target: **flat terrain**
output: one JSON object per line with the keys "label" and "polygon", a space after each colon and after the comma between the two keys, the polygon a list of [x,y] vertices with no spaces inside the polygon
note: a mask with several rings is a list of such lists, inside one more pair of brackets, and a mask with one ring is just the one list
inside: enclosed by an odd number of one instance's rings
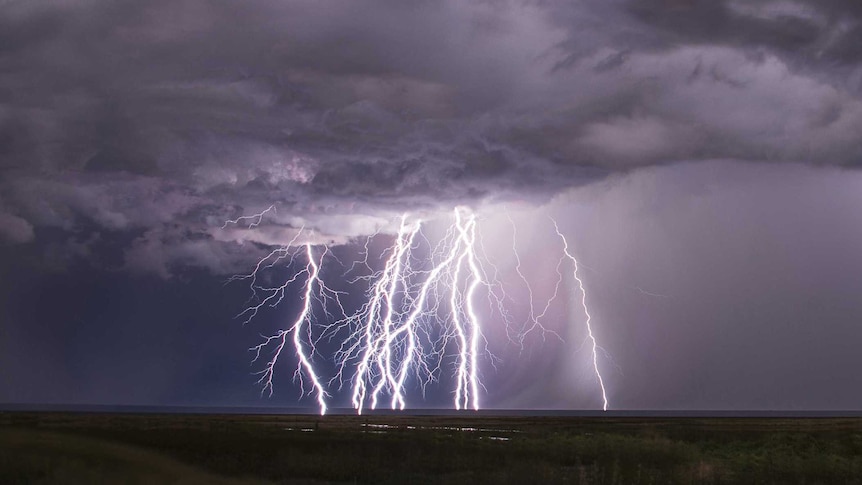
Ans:
{"label": "flat terrain", "polygon": [[475,483],[686,484],[690,483],[837,484],[862,483],[862,418],[667,418],[458,416],[366,416],[127,414],[0,412],[0,483]]}

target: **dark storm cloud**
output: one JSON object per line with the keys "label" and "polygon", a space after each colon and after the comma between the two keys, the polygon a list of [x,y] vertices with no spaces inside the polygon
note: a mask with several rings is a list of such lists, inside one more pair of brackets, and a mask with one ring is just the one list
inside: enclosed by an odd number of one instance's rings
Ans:
{"label": "dark storm cloud", "polygon": [[[537,201],[616,171],[679,161],[718,158],[857,165],[862,144],[862,77],[860,31],[862,11],[855,2],[704,2],[692,0],[586,2],[202,1],[93,2],[83,1],[5,2],[0,9],[0,143],[2,241],[26,242],[43,226],[72,230],[85,219],[108,231],[132,231],[139,235],[128,251],[127,265],[167,275],[178,260],[226,272],[236,248],[216,248],[212,241],[279,243],[301,225],[316,229],[319,239],[338,241],[377,230],[393,212],[518,199]],[[274,202],[278,209],[258,231],[221,231],[224,220],[267,208]]]}
{"label": "dark storm cloud", "polygon": [[759,0],[755,1],[657,0],[629,1],[626,8],[638,20],[656,29],[657,37],[665,46],[677,43],[716,43],[744,47],[763,46],[791,55],[844,63],[858,62],[862,56],[858,41],[862,32],[862,10],[858,2],[841,0],[831,1],[781,1]]}

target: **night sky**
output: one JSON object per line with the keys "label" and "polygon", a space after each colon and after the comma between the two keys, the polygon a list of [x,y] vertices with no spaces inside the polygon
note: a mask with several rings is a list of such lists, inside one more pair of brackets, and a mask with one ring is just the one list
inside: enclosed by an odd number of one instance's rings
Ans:
{"label": "night sky", "polygon": [[[552,295],[562,248],[550,218],[557,220],[582,268],[611,409],[704,410],[862,410],[862,54],[862,4],[857,0],[246,0],[9,0],[0,2],[0,403],[314,407],[291,379],[297,358],[287,352],[279,366],[272,396],[261,394],[249,348],[296,316],[300,303],[298,291],[245,325],[237,317],[252,295],[246,282],[228,282],[231,275],[248,273],[262,256],[304,230],[302,241],[330,247],[333,258],[323,274],[334,287],[353,291],[345,302],[356,308],[365,288],[344,276],[370,235],[378,252],[387,246],[404,211],[428,221],[432,241],[457,205],[476,213],[485,249],[509,291],[511,319],[522,323],[529,309],[526,288],[516,276],[516,253],[540,307]],[[566,275],[544,323],[551,332],[530,334],[523,348],[511,344],[499,319],[488,313],[484,330],[490,354],[482,359],[485,408],[597,409],[600,404],[572,278]],[[423,398],[413,382],[409,407],[449,406],[452,380],[444,372]],[[327,375],[336,343],[323,344],[314,360]],[[224,223],[272,207],[258,226]],[[349,392],[333,389],[332,406],[349,406]]]}

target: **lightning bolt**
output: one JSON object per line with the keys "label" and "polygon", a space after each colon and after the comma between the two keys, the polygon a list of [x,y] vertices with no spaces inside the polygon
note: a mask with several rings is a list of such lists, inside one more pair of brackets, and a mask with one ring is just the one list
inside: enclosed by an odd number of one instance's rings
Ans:
{"label": "lightning bolt", "polygon": [[[478,368],[479,344],[482,338],[479,318],[475,306],[475,292],[484,282],[476,253],[476,218],[467,209],[457,208],[454,213],[455,221],[441,242],[432,249],[431,259],[437,262],[429,269],[416,268],[413,259],[414,242],[421,230],[421,221],[408,222],[408,215],[402,216],[399,230],[382,271],[374,277],[375,282],[367,294],[368,302],[354,315],[345,320],[351,323],[353,337],[340,350],[341,374],[352,359],[357,359],[357,370],[353,378],[352,405],[361,414],[367,403],[374,410],[385,393],[389,395],[391,409],[402,409],[406,406],[404,385],[411,372],[418,374],[423,385],[434,380],[446,348],[454,345],[457,349],[457,363],[454,405],[458,409],[471,407],[478,410],[479,381]],[[448,315],[440,308],[448,293]],[[427,327],[436,325],[444,330],[439,332]]]}
{"label": "lightning bolt", "polygon": [[474,410],[479,410],[478,393],[478,343],[481,335],[479,320],[474,307],[473,296],[477,288],[482,282],[481,272],[478,267],[475,251],[475,230],[476,224],[475,217],[471,214],[466,222],[461,219],[460,214],[456,210],[456,223],[463,249],[458,259],[458,263],[453,274],[453,289],[457,286],[458,274],[465,258],[470,274],[468,288],[461,302],[456,301],[459,293],[453,290],[451,302],[453,309],[461,307],[457,304],[466,301],[466,321],[462,323],[457,312],[453,310],[453,319],[460,343],[461,343],[455,399],[455,409],[468,408],[472,397],[472,406]]}
{"label": "lightning bolt", "polygon": [[[369,384],[373,384],[371,399],[371,409],[376,407],[380,392],[388,385],[395,391],[392,407],[404,403],[396,397],[400,386],[392,370],[394,344],[399,335],[404,332],[399,328],[395,328],[398,309],[398,288],[405,288],[408,283],[405,279],[405,265],[409,265],[409,257],[414,239],[422,223],[418,221],[408,226],[406,213],[401,219],[401,223],[394,246],[382,272],[369,292],[369,303],[350,319],[360,323],[360,328],[353,334],[362,336],[358,340],[363,342],[362,356],[359,362],[355,378],[352,400],[353,405],[360,414],[367,395]],[[361,347],[355,345],[342,354],[348,357],[343,359],[342,367],[354,350]],[[410,332],[409,338],[415,338],[414,334]]]}
{"label": "lightning bolt", "polygon": [[[511,323],[503,302],[508,298],[498,277],[498,269],[484,256],[483,243],[477,232],[477,216],[466,207],[454,208],[453,220],[438,243],[432,244],[422,233],[423,221],[406,214],[401,215],[393,243],[381,253],[382,269],[373,271],[369,248],[374,234],[365,240],[365,260],[353,262],[344,276],[364,267],[368,271],[348,281],[352,284],[368,284],[363,304],[353,313],[347,312],[341,300],[342,293],[327,286],[319,273],[330,250],[325,246],[316,250],[312,244],[299,242],[306,229],[300,228],[286,245],[276,248],[261,259],[250,273],[235,276],[228,281],[248,281],[252,294],[246,307],[238,316],[248,323],[265,307],[275,307],[290,293],[301,295],[299,313],[284,327],[251,348],[256,363],[268,351],[269,357],[259,374],[262,391],[272,395],[276,367],[285,348],[292,348],[297,360],[293,376],[300,385],[302,395],[314,395],[322,415],[327,411],[328,387],[349,385],[352,405],[360,415],[366,408],[375,409],[385,400],[392,409],[403,409],[407,406],[406,387],[413,375],[424,394],[427,385],[440,379],[441,371],[452,363],[453,408],[478,410],[480,406],[480,357],[485,354],[493,364],[495,358],[487,348],[477,304],[481,287],[487,290],[489,309],[499,313],[508,330]],[[530,299],[530,314],[519,339],[523,348],[523,335],[537,328],[550,333],[540,322],[557,296],[562,278],[561,266],[566,257],[573,262],[593,353],[593,366],[602,391],[603,409],[607,410],[607,399],[597,357],[599,347],[593,334],[583,283],[579,277],[577,260],[569,253],[567,242],[554,221],[555,230],[564,243],[564,254],[557,266],[557,283],[553,294],[539,313],[533,303],[533,292],[521,268],[521,260],[514,241],[517,237],[514,221],[509,217],[513,227],[513,249],[517,261],[516,272],[527,288]],[[335,355],[335,372],[327,382],[321,378],[312,362],[320,339],[340,339]],[[278,285],[266,284],[262,273],[278,267],[296,268],[291,276]],[[257,227],[274,205],[260,213],[227,221],[224,225],[247,223],[249,229]]]}
{"label": "lightning bolt", "polygon": [[[307,264],[305,268],[287,283],[279,288],[282,295],[287,285],[296,280],[298,276],[303,274],[307,275],[302,298],[303,304],[298,316],[288,328],[280,330],[275,334],[264,338],[263,342],[251,348],[255,355],[253,362],[258,360],[263,349],[275,342],[275,347],[272,353],[272,357],[266,364],[263,370],[258,373],[262,375],[258,383],[263,384],[263,391],[268,389],[271,396],[273,387],[272,382],[275,366],[290,335],[298,361],[298,364],[293,377],[299,381],[302,393],[305,394],[305,379],[311,380],[311,388],[308,392],[316,394],[321,415],[325,414],[327,408],[325,399],[328,395],[315,371],[311,361],[311,354],[314,350],[314,341],[312,327],[312,302],[315,297],[315,289],[319,292],[333,292],[324,285],[319,278],[320,262],[315,259],[311,244],[305,244]],[[305,334],[307,342],[303,342],[303,334]],[[311,351],[305,349],[306,343]]]}
{"label": "lightning bolt", "polygon": [[256,214],[248,216],[241,216],[236,219],[228,220],[222,225],[221,229],[225,229],[231,224],[237,225],[242,221],[249,220],[251,221],[248,226],[249,229],[259,226],[262,221],[264,215],[271,211],[275,212],[277,207],[273,204],[266,209]]}
{"label": "lightning bolt", "polygon": [[[246,308],[236,316],[245,319],[243,323],[248,324],[264,306],[275,307],[284,299],[286,291],[304,276],[300,312],[291,324],[272,335],[262,337],[262,342],[248,349],[254,353],[252,363],[259,360],[263,351],[272,348],[269,359],[262,370],[255,374],[261,375],[257,383],[262,385],[261,393],[268,392],[272,396],[275,368],[285,348],[290,341],[297,357],[297,366],[294,372],[294,379],[299,382],[302,395],[315,394],[321,416],[327,411],[326,400],[329,396],[312,363],[312,356],[315,352],[317,339],[314,332],[313,305],[316,301],[326,315],[331,316],[328,305],[334,301],[343,315],[344,307],[340,300],[341,293],[329,288],[320,277],[320,270],[323,260],[328,254],[327,248],[316,258],[311,244],[296,244],[305,231],[302,226],[287,244],[276,248],[258,261],[253,271],[247,274],[233,276],[228,282],[248,280],[252,295]],[[297,251],[297,247],[303,247],[306,265],[280,285],[268,286],[258,281],[261,273],[282,263],[288,267],[293,266],[301,251]],[[268,212],[275,211],[275,204],[259,213],[227,221],[222,227],[226,228],[230,224],[236,225],[244,221],[249,221],[248,230],[257,227]]]}
{"label": "lightning bolt", "polygon": [[587,331],[587,339],[591,342],[592,358],[593,367],[601,392],[603,404],[603,410],[607,412],[608,402],[604,381],[598,366],[598,351],[599,347],[593,332],[591,321],[592,318],[586,302],[586,291],[582,280],[578,274],[578,261],[569,251],[568,241],[560,231],[556,221],[552,219],[556,233],[561,239],[563,243],[563,255],[573,263],[573,275],[579,287],[581,297],[580,302],[586,318],[585,323]]}

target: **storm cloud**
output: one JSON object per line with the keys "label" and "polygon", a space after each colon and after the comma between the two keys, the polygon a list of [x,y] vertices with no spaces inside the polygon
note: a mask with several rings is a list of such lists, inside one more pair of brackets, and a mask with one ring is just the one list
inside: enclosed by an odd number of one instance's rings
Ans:
{"label": "storm cloud", "polygon": [[[406,211],[425,220],[418,255],[446,229],[432,219],[460,204],[474,208],[490,270],[506,289],[505,310],[516,328],[556,294],[542,323],[550,332],[532,332],[514,346],[506,322],[492,311],[482,323],[489,349],[497,357],[481,367],[489,408],[597,408],[593,363],[583,347],[585,327],[570,266],[560,264],[561,246],[551,215],[579,260],[592,317],[612,409],[857,409],[860,401],[862,232],[862,4],[857,0],[28,0],[0,0],[0,369],[0,402],[261,405],[246,349],[283,327],[302,296],[291,286],[279,308],[267,308],[246,328],[235,317],[251,300],[246,280],[224,285],[229,275],[249,273],[261,256],[290,241],[329,244],[323,279],[344,294],[348,309],[361,306],[365,280],[344,277],[371,234],[371,253],[385,253],[397,216]],[[303,394],[284,369],[273,403],[289,402]],[[452,401],[444,378],[422,401],[432,408]],[[324,374],[338,341],[321,342],[318,363]],[[259,224],[225,222],[266,211]],[[277,280],[295,268],[278,267],[265,277]],[[350,405],[342,394],[332,405]]]}
{"label": "storm cloud", "polygon": [[[125,265],[167,276],[179,261],[224,273],[237,268],[238,243],[279,244],[303,225],[321,241],[342,242],[380,229],[398,211],[432,212],[464,203],[475,207],[513,201],[540,204],[565,191],[644,167],[712,159],[854,167],[862,163],[862,11],[857,2],[652,0],[646,1],[411,1],[365,0],[345,2],[266,0],[246,2],[190,0],[134,2],[58,1],[3,2],[0,11],[0,215],[4,243],[31,242],[44,228],[64,230],[72,241],[81,226],[128,235]],[[223,221],[265,209],[274,203],[277,208],[257,230],[222,232]]]}

